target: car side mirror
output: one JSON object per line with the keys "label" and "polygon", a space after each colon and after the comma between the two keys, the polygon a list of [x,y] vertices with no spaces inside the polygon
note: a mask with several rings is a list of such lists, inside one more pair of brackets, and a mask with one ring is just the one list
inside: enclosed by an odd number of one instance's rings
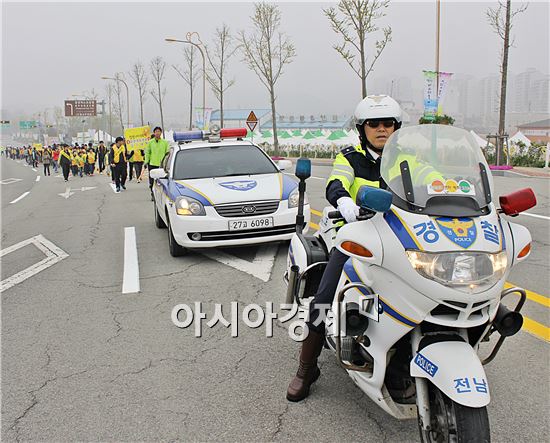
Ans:
{"label": "car side mirror", "polygon": [[289,160],[283,159],[285,160],[279,160],[277,163],[278,168],[282,171],[285,170],[290,169],[292,166],[292,162]]}
{"label": "car side mirror", "polygon": [[166,178],[167,176],[167,172],[162,168],[156,168],[149,171],[149,174],[152,179],[159,179]]}
{"label": "car side mirror", "polygon": [[393,196],[391,192],[383,189],[367,186],[363,186],[358,190],[356,201],[357,205],[363,208],[378,212],[387,212],[391,207]]}

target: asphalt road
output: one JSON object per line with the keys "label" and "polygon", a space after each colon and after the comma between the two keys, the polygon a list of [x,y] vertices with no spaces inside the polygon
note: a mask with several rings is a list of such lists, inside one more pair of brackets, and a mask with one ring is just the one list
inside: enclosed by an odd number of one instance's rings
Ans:
{"label": "asphalt road", "polygon": [[[285,401],[286,386],[295,371],[298,345],[289,338],[286,326],[275,321],[272,338],[266,338],[266,328],[250,329],[240,320],[238,338],[231,338],[231,328],[202,326],[202,337],[196,339],[192,329],[178,329],[171,321],[172,308],[179,303],[202,302],[209,321],[216,303],[223,303],[225,317],[229,319],[230,303],[236,301],[242,307],[250,303],[283,302],[285,289],[283,278],[287,245],[278,245],[274,263],[268,259],[273,248],[249,248],[205,254],[198,252],[176,259],[169,256],[166,230],[155,229],[146,183],[129,182],[127,191],[115,195],[106,176],[71,178],[67,186],[59,176],[43,177],[22,163],[1,159],[2,183],[11,178],[21,180],[0,185],[2,218],[2,251],[23,241],[34,240],[2,256],[2,281],[19,273],[22,280],[2,293],[2,441],[173,441],[177,440],[254,441],[290,440],[398,442],[419,440],[415,421],[399,422],[383,412],[358,390],[327,350],[320,357],[322,375],[307,400],[295,405]],[[507,341],[498,357],[486,368],[493,395],[489,409],[493,442],[550,441],[548,411],[550,406],[549,343],[525,330]],[[521,216],[516,220],[530,229],[534,239],[532,258],[513,272],[509,281],[549,297],[549,219]],[[540,204],[529,213],[550,216],[548,179],[517,177],[495,179],[497,192],[502,193],[529,185],[536,193]],[[140,293],[123,293],[125,227],[136,228]],[[331,168],[314,165],[308,193],[313,208],[321,211],[324,204],[324,180]],[[549,309],[529,299],[524,314],[543,325],[550,326]],[[46,257],[45,269],[33,275],[37,263]]]}

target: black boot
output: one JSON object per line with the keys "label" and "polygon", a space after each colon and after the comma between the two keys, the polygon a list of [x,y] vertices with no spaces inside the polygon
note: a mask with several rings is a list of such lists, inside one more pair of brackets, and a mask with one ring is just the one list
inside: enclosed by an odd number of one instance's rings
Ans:
{"label": "black boot", "polygon": [[295,377],[291,381],[288,387],[287,394],[287,400],[297,402],[302,400],[308,396],[310,387],[319,377],[320,371],[317,365],[317,359],[322,349],[324,341],[324,335],[310,330],[302,345],[299,361],[299,367]]}

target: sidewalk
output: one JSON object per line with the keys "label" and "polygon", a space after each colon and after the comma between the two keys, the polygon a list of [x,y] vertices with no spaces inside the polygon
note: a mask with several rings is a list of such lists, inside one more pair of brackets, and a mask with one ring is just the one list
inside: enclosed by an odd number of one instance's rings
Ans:
{"label": "sidewalk", "polygon": [[526,175],[534,177],[543,177],[550,178],[550,169],[541,168],[527,167],[515,167],[509,171],[513,172],[517,172]]}

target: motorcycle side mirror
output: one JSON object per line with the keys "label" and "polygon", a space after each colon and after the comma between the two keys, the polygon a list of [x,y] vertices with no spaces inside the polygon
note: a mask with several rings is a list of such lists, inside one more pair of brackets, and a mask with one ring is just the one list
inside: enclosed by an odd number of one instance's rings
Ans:
{"label": "motorcycle side mirror", "polygon": [[357,194],[356,202],[358,206],[378,212],[387,212],[391,207],[393,195],[388,191],[383,189],[366,186],[362,186],[359,190]]}
{"label": "motorcycle side mirror", "polygon": [[297,161],[295,174],[300,180],[304,180],[308,179],[311,175],[311,162],[309,159],[305,158],[299,158]]}
{"label": "motorcycle side mirror", "polygon": [[505,215],[514,216],[522,212],[535,206],[537,203],[535,195],[531,188],[525,188],[507,195],[500,196],[499,199],[501,210]]}

